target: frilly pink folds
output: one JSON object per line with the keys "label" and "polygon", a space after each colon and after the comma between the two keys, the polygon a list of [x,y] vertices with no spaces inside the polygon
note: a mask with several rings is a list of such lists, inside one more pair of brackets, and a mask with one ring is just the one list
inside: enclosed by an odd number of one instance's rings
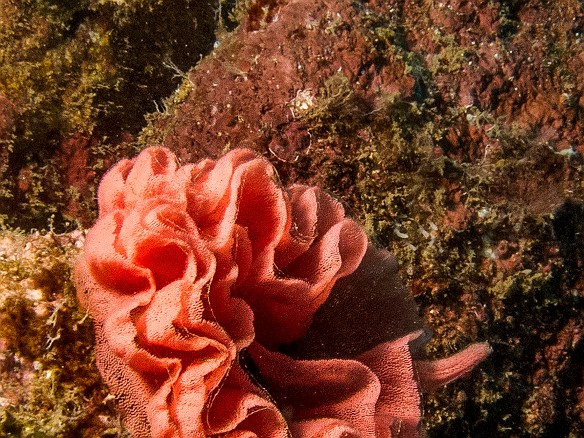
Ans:
{"label": "frilly pink folds", "polygon": [[[490,352],[487,344],[475,344],[451,358],[430,362],[412,358],[413,344],[420,335],[419,322],[410,317],[413,306],[406,290],[399,284],[390,254],[372,247],[359,225],[346,217],[342,205],[317,188],[297,184],[283,190],[275,180],[274,170],[269,162],[247,149],[235,149],[216,161],[208,160],[179,167],[172,152],[160,147],[150,147],[133,159],[120,161],[104,177],[98,190],[99,219],[87,236],[84,256],[78,261],[74,275],[80,301],[94,317],[98,368],[118,402],[126,424],[135,437],[373,437],[418,436],[420,432],[420,390],[432,389],[469,371]],[[336,315],[334,303],[353,299],[364,301],[378,289],[389,298],[385,335],[365,350],[354,347],[351,311]],[[302,356],[302,346],[312,342],[312,353]],[[326,327],[326,308],[334,321]]]}

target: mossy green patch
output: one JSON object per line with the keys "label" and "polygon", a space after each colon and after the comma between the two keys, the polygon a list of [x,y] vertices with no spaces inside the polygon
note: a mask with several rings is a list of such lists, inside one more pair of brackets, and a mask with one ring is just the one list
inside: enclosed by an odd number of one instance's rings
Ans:
{"label": "mossy green patch", "polygon": [[[562,342],[561,330],[578,320],[581,299],[569,285],[579,277],[574,270],[584,259],[575,245],[581,244],[582,191],[572,184],[572,201],[562,205],[563,176],[569,161],[550,146],[520,128],[472,107],[443,109],[437,103],[405,101],[400,95],[386,96],[375,110],[366,113],[356,102],[350,83],[337,75],[326,82],[309,111],[300,115],[318,139],[309,157],[318,164],[325,188],[341,197],[349,212],[361,219],[373,241],[395,253],[402,273],[412,288],[434,335],[426,350],[432,358],[448,356],[476,340],[489,340],[494,350],[491,360],[474,373],[471,380],[463,380],[424,398],[428,436],[473,435],[479,426],[493,436],[523,430],[541,437],[568,421],[563,430],[577,435],[581,428],[572,422],[574,414],[560,410],[561,401],[555,396],[542,404],[542,392],[529,378],[540,369],[542,387],[554,394],[564,391],[571,366],[566,362],[550,373],[541,358],[542,351]],[[455,122],[472,124],[494,142],[489,152],[459,157],[445,153],[445,133]],[[546,187],[530,184],[534,179],[551,181]],[[575,401],[578,394],[568,392]],[[301,171],[302,158],[296,164]]]}
{"label": "mossy green patch", "polygon": [[[202,55],[212,49],[218,2],[202,2],[191,0],[131,0],[125,1],[89,0],[74,2],[0,0],[0,95],[6,97],[17,109],[14,132],[6,160],[2,160],[0,191],[0,213],[5,223],[27,229],[45,227],[50,215],[70,214],[72,200],[67,195],[73,184],[89,185],[93,182],[71,181],[56,156],[63,148],[63,142],[73,138],[88,139],[74,147],[88,149],[87,160],[79,166],[93,166],[93,146],[106,143],[118,145],[137,133],[145,124],[145,114],[156,111],[157,105],[174,91],[182,78],[176,77],[176,70],[186,71],[197,63]],[[82,190],[73,216],[57,220],[59,224],[66,219],[79,219],[94,207],[93,200]],[[40,184],[42,190],[18,183],[23,173]],[[88,205],[91,209],[78,212],[79,205]],[[125,151],[122,147],[113,158],[120,158]]]}
{"label": "mossy green patch", "polygon": [[[76,302],[74,289],[69,279],[72,262],[78,254],[83,237],[81,233],[73,235],[57,235],[51,232],[28,234],[4,230],[0,235],[0,364],[2,403],[0,410],[0,435],[10,437],[58,437],[81,436],[104,436],[121,433],[119,421],[95,366],[92,350],[93,334],[91,321]],[[100,415],[103,421],[95,421]]]}

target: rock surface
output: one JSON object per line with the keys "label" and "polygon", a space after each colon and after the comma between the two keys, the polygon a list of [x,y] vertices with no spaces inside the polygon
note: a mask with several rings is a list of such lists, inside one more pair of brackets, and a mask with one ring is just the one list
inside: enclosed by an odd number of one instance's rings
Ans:
{"label": "rock surface", "polygon": [[[137,136],[139,125],[113,126],[108,138],[87,136],[84,129],[51,144],[58,160],[33,159],[25,162],[10,160],[7,203],[16,198],[26,215],[42,225],[52,213],[61,227],[66,215],[88,224],[95,209],[91,195],[105,168],[123,154],[155,144],[168,146],[184,161],[217,156],[236,146],[251,147],[271,160],[284,184],[295,182],[321,186],[343,202],[346,210],[365,225],[372,239],[395,253],[403,274],[435,335],[428,349],[429,357],[445,356],[474,341],[489,341],[495,352],[474,374],[426,399],[426,424],[429,436],[583,436],[584,432],[583,347],[584,311],[584,201],[583,162],[584,52],[582,42],[584,11],[577,0],[473,1],[295,1],[257,0],[236,6],[234,15],[241,24],[231,33],[222,34],[215,49],[190,70],[175,93],[149,119],[148,126]],[[6,92],[4,79],[0,91],[13,103],[16,113],[0,111],[0,133],[22,117],[22,103]],[[45,183],[38,170],[46,164],[45,172],[62,175],[61,187],[75,187],[76,197],[64,199],[54,184]],[[65,163],[89,163],[96,173],[61,172]],[[128,107],[128,120],[139,120],[152,107]],[[59,201],[41,209],[36,201],[39,186],[47,198]],[[135,27],[147,22],[140,13],[130,20]],[[116,67],[107,57],[95,65]],[[79,22],[88,25],[92,17],[82,17]]]}
{"label": "rock surface", "polygon": [[391,2],[305,1],[258,1],[250,7],[240,26],[190,72],[183,91],[165,113],[157,115],[139,140],[141,144],[162,143],[186,161],[219,154],[237,145],[254,148],[273,161],[282,180],[318,184],[341,198],[356,217],[366,223],[377,242],[393,249],[435,333],[430,354],[444,353],[479,338],[494,343],[493,360],[470,380],[447,389],[427,400],[429,436],[581,435],[582,345],[584,283],[583,196],[582,119],[584,71],[581,32],[584,16],[581,4],[570,0],[549,4],[539,1],[511,2],[422,1]]}

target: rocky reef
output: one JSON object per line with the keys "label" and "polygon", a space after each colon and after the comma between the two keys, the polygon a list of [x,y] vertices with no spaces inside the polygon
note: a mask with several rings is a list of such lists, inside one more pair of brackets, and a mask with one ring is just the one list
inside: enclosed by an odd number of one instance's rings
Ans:
{"label": "rocky reef", "polygon": [[[426,350],[430,358],[446,356],[475,341],[489,341],[494,352],[471,376],[423,398],[427,436],[579,436],[584,434],[583,348],[584,248],[583,112],[584,102],[584,9],[576,0],[476,1],[314,1],[254,0],[201,6],[201,2],[162,0],[154,1],[16,2],[0,0],[0,211],[5,229],[2,259],[0,314],[3,379],[0,430],[8,436],[120,435],[113,402],[100,382],[90,354],[91,334],[72,296],[68,267],[79,250],[73,242],[95,218],[95,189],[104,171],[118,159],[157,143],[170,149],[184,162],[219,156],[237,146],[251,148],[271,161],[282,183],[316,184],[340,200],[350,216],[364,224],[370,239],[395,254],[401,271],[434,335]],[[44,385],[71,395],[34,405],[35,395]],[[30,240],[52,248],[31,254],[22,250]],[[64,363],[74,371],[74,380],[62,380]],[[32,228],[54,230],[34,235]]]}

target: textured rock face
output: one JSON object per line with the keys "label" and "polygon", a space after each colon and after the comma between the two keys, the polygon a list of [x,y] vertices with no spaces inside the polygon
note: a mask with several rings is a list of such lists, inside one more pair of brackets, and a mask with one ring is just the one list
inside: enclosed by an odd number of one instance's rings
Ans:
{"label": "textured rock face", "polygon": [[[503,125],[520,127],[565,150],[572,141],[577,143],[583,126],[578,109],[584,103],[581,90],[584,59],[578,47],[578,26],[584,19],[578,3],[568,1],[543,8],[535,1],[512,6],[487,1],[475,2],[446,1],[436,5],[430,2],[313,2],[300,0],[287,2],[264,1],[261,9],[251,9],[240,28],[188,75],[194,89],[182,104],[159,120],[156,127],[164,132],[164,144],[193,158],[220,153],[223,147],[245,146],[264,151],[271,149],[278,157],[288,160],[308,150],[311,139],[305,119],[320,97],[337,97],[337,110],[348,110],[340,105],[347,92],[338,83],[325,85],[336,72],[347,79],[352,93],[352,111],[362,114],[378,109],[384,97],[397,92],[402,99],[433,106],[442,110],[461,111],[459,119],[453,117],[439,144],[445,154],[465,160],[476,158],[498,147],[495,132]],[[546,27],[553,26],[549,33],[542,31]]]}
{"label": "textured rock face", "polygon": [[[72,227],[62,219],[67,215],[89,226],[95,216],[95,188],[102,173],[117,160],[151,144],[166,144],[186,163],[208,155],[217,158],[229,148],[244,144],[270,159],[285,186],[294,183],[318,185],[341,201],[348,214],[360,220],[375,243],[392,250],[435,337],[426,345],[430,357],[445,357],[478,340],[493,340],[493,357],[467,380],[461,380],[423,399],[429,436],[557,436],[584,436],[582,370],[584,275],[584,204],[582,126],[583,91],[582,8],[578,1],[382,1],[356,2],[249,1],[236,13],[242,24],[184,77],[193,64],[179,43],[172,52],[184,58],[150,59],[151,51],[190,38],[193,9],[177,8],[181,17],[173,17],[174,5],[209,4],[185,0],[58,2],[0,0],[0,49],[4,58],[20,61],[0,64],[0,93],[10,99],[15,126],[23,126],[21,94],[39,104],[26,120],[36,138],[15,146],[7,177],[0,180],[0,207],[11,212],[16,204],[22,214],[12,217],[25,227],[44,227],[52,214],[55,227]],[[151,121],[135,145],[127,132],[136,133],[146,111],[156,110],[151,87],[139,87],[139,95],[117,87],[118,80],[133,82],[137,71],[177,80],[155,80],[157,89],[173,90],[184,79],[176,93],[147,118]],[[128,56],[125,37],[113,48],[109,30],[134,31],[137,39],[154,27],[162,32]],[[12,406],[0,419],[1,431],[46,430],[41,418],[38,429],[25,418],[23,429],[14,429]],[[318,333],[335,311],[333,305],[320,307],[311,326]],[[287,351],[318,359],[319,339]],[[107,96],[97,108],[110,116],[95,122],[92,104],[96,88]],[[31,144],[43,153],[20,161]],[[77,432],[86,427],[77,419],[63,429]],[[344,346],[332,344],[330,354],[336,358]],[[344,293],[335,301],[356,307]],[[105,7],[99,14],[84,13],[88,7]],[[362,330],[359,337],[368,339],[374,331]],[[38,412],[37,406],[27,405],[23,412]],[[24,4],[35,6],[22,15]],[[351,344],[352,354],[364,353]],[[125,69],[129,60],[138,68]],[[72,127],[64,135],[59,126]],[[72,58],[60,55],[72,49]]]}
{"label": "textured rock face", "polygon": [[8,166],[9,150],[9,146],[11,145],[14,128],[15,108],[12,102],[1,94],[0,95],[0,177],[5,179]]}
{"label": "textured rock face", "polygon": [[[215,52],[188,75],[193,89],[182,104],[159,119],[155,127],[164,133],[164,145],[186,158],[200,158],[206,155],[216,156],[226,147],[247,147],[264,152],[268,150],[281,159],[292,160],[310,149],[311,139],[307,124],[300,119],[311,112],[319,99],[331,99],[328,117],[334,117],[335,110],[367,113],[380,105],[379,99],[393,91],[412,97],[415,79],[405,73],[405,65],[399,54],[386,50],[388,42],[376,37],[375,20],[384,19],[392,14],[390,6],[383,6],[379,14],[372,8],[376,5],[360,5],[349,2],[299,0],[288,2],[266,1],[261,9],[251,9],[238,30],[223,41]],[[323,91],[324,84],[336,75],[336,79]],[[374,47],[376,39],[383,47]],[[343,107],[350,102],[352,108]]]}
{"label": "textured rock face", "polygon": [[13,124],[14,138],[10,139],[10,149],[1,152],[10,163],[0,182],[0,215],[5,223],[23,228],[44,227],[49,216],[56,216],[59,228],[64,228],[64,218],[91,223],[92,193],[90,187],[96,184],[95,171],[102,173],[117,158],[128,154],[128,143],[144,124],[144,114],[156,110],[159,101],[172,92],[180,81],[176,76],[179,70],[187,70],[213,47],[218,3],[214,1],[174,0],[119,1],[83,0],[78,2],[26,1],[0,0],[0,94],[10,100],[15,108]]}
{"label": "textured rock face", "polygon": [[[584,195],[582,157],[583,56],[580,31],[584,17],[580,3],[570,0],[549,4],[537,0],[524,2],[408,1],[351,2],[263,1],[253,3],[239,28],[191,72],[180,94],[166,113],[158,115],[143,134],[142,144],[160,143],[172,149],[183,161],[220,155],[226,147],[246,146],[259,151],[273,162],[282,181],[316,184],[335,193],[384,245],[392,246],[437,336],[429,348],[442,353],[483,333],[501,341],[494,351],[494,367],[479,384],[469,383],[447,390],[449,411],[443,410],[445,399],[427,399],[428,417],[437,436],[456,434],[554,433],[581,434],[581,347],[584,256],[580,252]],[[518,380],[527,391],[515,390]]]}

